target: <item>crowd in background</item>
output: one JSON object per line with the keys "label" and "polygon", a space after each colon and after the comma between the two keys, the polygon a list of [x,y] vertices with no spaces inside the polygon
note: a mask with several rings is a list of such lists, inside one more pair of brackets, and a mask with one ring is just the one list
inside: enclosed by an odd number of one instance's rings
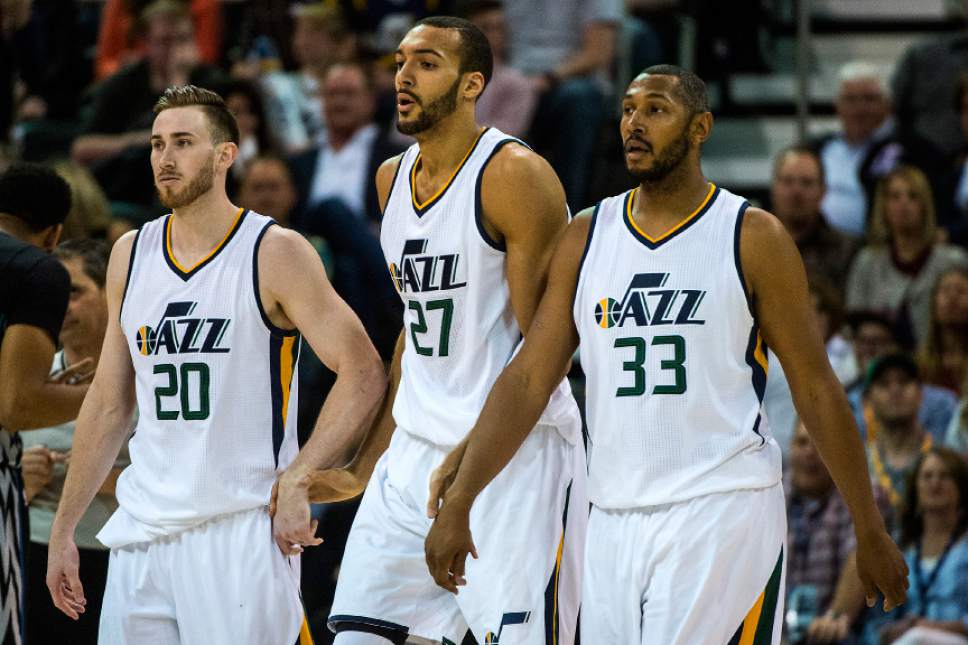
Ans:
{"label": "crowd in background", "polygon": [[[596,0],[349,0],[324,2],[181,0],[106,0],[102,3],[49,0],[0,1],[0,168],[21,160],[47,163],[71,184],[73,204],[58,253],[75,284],[56,362],[97,356],[105,322],[104,273],[110,241],[164,212],[156,197],[148,160],[153,103],[167,86],[192,83],[220,92],[240,123],[240,154],[228,180],[233,201],[301,232],[315,245],[337,290],[360,317],[384,358],[390,357],[403,315],[379,247],[380,213],[373,178],[378,165],[413,142],[395,130],[394,51],[413,21],[441,12],[473,20],[490,40],[495,58],[494,76],[478,105],[478,121],[521,138],[550,160],[562,181],[573,213],[588,206],[616,184],[601,179],[603,140],[618,140],[617,99],[635,71],[658,62],[676,62],[677,48],[665,27],[677,11],[699,11],[703,34],[737,24],[735,17],[716,23],[719,9],[711,2]],[[806,267],[818,326],[825,336],[830,362],[844,387],[868,450],[868,466],[885,518],[905,552],[911,572],[910,601],[892,614],[867,609],[853,559],[855,541],[848,512],[796,414],[783,366],[771,357],[765,405],[773,433],[784,452],[789,522],[786,635],[789,642],[968,643],[968,156],[968,29],[899,52],[893,79],[860,59],[842,67],[835,105],[838,130],[781,151],[774,161],[768,205],[796,242]],[[43,585],[44,543],[70,453],[70,427],[25,433],[24,477],[31,510],[27,629],[39,633],[56,619]],[[326,542],[303,555],[304,597],[319,642],[326,642],[325,620],[354,505],[348,504],[315,507]],[[334,377],[306,350],[300,365],[300,425],[309,431]],[[714,51],[701,47],[696,62],[713,77],[723,63],[754,70],[762,63],[734,37]],[[113,480],[108,479],[85,529],[92,536],[112,508]],[[106,569],[106,554],[93,538],[77,540],[90,567]],[[580,365],[571,373],[580,393]]]}

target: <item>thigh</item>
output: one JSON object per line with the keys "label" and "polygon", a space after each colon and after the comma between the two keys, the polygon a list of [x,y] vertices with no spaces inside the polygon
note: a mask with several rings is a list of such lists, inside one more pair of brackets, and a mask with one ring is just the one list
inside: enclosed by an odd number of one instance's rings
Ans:
{"label": "thigh", "polygon": [[98,640],[99,645],[126,645],[132,643],[147,645],[181,645],[172,599],[164,579],[164,572],[154,560],[154,544],[149,543],[112,549],[109,559],[107,579],[100,616]]}
{"label": "thigh", "polygon": [[[436,585],[429,574],[424,555],[424,542],[430,523],[418,500],[426,499],[428,482],[426,476],[444,455],[398,430],[390,447],[378,463],[365,492],[351,529],[342,561],[329,622],[330,629],[338,633],[353,631],[381,635],[395,643],[409,635],[458,642],[467,628],[453,596]],[[388,466],[392,459],[394,472],[392,482]]]}
{"label": "thigh", "polygon": [[160,558],[168,568],[179,631],[184,645],[261,645],[273,643],[289,644],[297,641],[304,619],[298,588],[299,578],[299,559],[283,556],[272,538],[271,521],[264,507],[221,518],[184,532],[167,544]]}
{"label": "thigh", "polygon": [[670,506],[663,514],[656,516],[653,561],[646,586],[643,609],[643,644],[686,645],[697,643],[779,643],[783,602],[784,568],[783,544],[787,533],[782,487],[777,485],[767,489],[736,491],[705,496]]}
{"label": "thigh", "polygon": [[479,559],[469,559],[466,568],[467,584],[456,598],[462,612],[478,641],[516,644],[553,642],[569,645],[574,642],[581,586],[581,563],[584,549],[588,507],[585,485],[584,446],[569,444],[552,426],[537,426],[508,465],[475,501],[470,520]]}

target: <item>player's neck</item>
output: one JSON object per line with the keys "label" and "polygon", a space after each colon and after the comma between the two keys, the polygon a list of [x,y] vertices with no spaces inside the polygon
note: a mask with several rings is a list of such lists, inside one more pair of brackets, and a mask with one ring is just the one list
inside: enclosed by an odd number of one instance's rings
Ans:
{"label": "player's neck", "polygon": [[211,190],[187,206],[173,210],[172,235],[172,244],[176,251],[190,254],[207,252],[224,239],[226,234],[237,218],[239,208],[230,201],[224,191]]}
{"label": "player's neck", "polygon": [[683,216],[694,211],[709,193],[709,183],[703,175],[698,165],[684,164],[680,170],[674,171],[658,182],[642,182],[636,192],[633,208],[633,217],[638,222],[662,220],[668,219],[674,223],[679,221]]}
{"label": "player's neck", "polygon": [[44,247],[44,232],[37,233],[30,230],[20,219],[10,215],[0,214],[0,232],[4,233],[21,241],[40,248]]}
{"label": "player's neck", "polygon": [[439,122],[423,136],[417,137],[420,149],[420,162],[419,173],[430,178],[449,177],[462,161],[480,134],[482,129],[473,118],[467,118],[460,114],[456,113]]}

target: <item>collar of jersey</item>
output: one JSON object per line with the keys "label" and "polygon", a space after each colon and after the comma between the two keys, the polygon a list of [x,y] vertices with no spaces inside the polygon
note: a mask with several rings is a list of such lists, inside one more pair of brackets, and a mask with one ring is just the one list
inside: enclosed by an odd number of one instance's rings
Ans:
{"label": "collar of jersey", "polygon": [[641,230],[635,222],[632,213],[634,196],[639,189],[638,187],[630,191],[626,195],[623,211],[623,217],[627,227],[634,237],[645,246],[653,250],[664,244],[696,223],[709,209],[716,200],[720,189],[714,184],[710,183],[709,191],[696,210],[684,218],[674,226],[657,238],[650,237]]}
{"label": "collar of jersey", "polygon": [[162,238],[163,254],[168,265],[175,274],[185,281],[189,279],[217,256],[228,244],[240,227],[249,210],[240,208],[235,220],[223,239],[203,258],[190,268],[184,268],[174,256],[171,246],[171,234],[172,216],[170,213],[166,218]]}
{"label": "collar of jersey", "polygon": [[416,174],[416,170],[421,157],[419,153],[412,164],[409,181],[410,181],[411,199],[414,210],[418,217],[422,216],[425,212],[434,206],[440,199],[453,182],[476,148],[485,133],[489,128],[485,127],[479,134],[452,174],[436,193],[428,199],[421,203],[417,201],[415,185]]}

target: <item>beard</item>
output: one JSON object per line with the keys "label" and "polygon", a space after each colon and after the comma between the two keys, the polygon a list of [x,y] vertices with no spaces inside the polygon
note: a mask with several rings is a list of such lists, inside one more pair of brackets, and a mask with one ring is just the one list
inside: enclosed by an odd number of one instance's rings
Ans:
{"label": "beard", "polygon": [[185,207],[196,201],[199,197],[211,190],[214,182],[214,154],[213,152],[199,171],[181,191],[176,191],[166,188],[160,188],[156,183],[156,191],[159,199],[163,206],[172,210]]}
{"label": "beard", "polygon": [[411,136],[428,130],[455,111],[457,107],[457,98],[459,90],[460,76],[450,88],[442,95],[425,106],[418,103],[422,109],[420,113],[413,121],[402,122],[398,117],[396,127],[400,133]]}
{"label": "beard", "polygon": [[637,170],[627,168],[630,175],[641,184],[655,184],[664,179],[680,167],[690,152],[691,146],[687,133],[688,124],[676,139],[671,142],[656,156],[652,165],[645,169]]}

